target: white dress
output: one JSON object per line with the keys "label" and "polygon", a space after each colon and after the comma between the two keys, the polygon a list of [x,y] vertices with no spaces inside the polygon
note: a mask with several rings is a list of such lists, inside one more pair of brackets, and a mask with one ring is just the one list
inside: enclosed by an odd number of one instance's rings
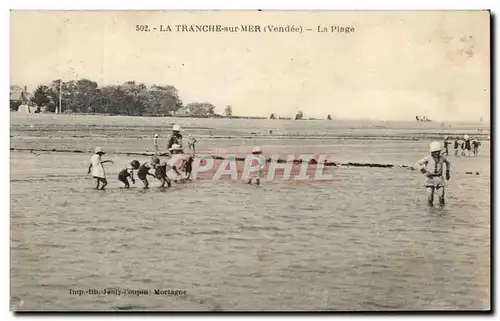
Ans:
{"label": "white dress", "polygon": [[[178,180],[186,178],[184,172],[180,170],[184,167],[184,163],[186,160],[186,155],[182,154],[174,154],[167,162],[167,176],[172,180]],[[179,175],[174,169],[174,165],[177,169],[182,175]]]}
{"label": "white dress", "polygon": [[256,156],[257,155],[249,155],[249,159],[253,159],[253,157],[255,157],[257,158],[258,164],[257,163],[258,168],[257,170],[249,172],[249,178],[254,179],[262,179],[265,175],[264,176],[264,171],[266,167],[266,160],[264,156],[260,155],[256,157]]}
{"label": "white dress", "polygon": [[91,157],[92,169],[91,173],[93,177],[100,178],[105,178],[105,173],[104,168],[101,162],[102,162],[102,159],[100,155],[96,154],[95,154]]}

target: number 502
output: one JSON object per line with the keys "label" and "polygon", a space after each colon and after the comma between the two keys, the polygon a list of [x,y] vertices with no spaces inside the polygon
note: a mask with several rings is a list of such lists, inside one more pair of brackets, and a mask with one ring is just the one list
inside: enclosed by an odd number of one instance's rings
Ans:
{"label": "number 502", "polygon": [[145,32],[149,31],[149,26],[147,25],[136,25],[136,31],[147,31]]}

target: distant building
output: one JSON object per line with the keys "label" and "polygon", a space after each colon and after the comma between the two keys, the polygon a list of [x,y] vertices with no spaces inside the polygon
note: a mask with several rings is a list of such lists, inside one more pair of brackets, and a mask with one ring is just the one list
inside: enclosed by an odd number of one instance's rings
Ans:
{"label": "distant building", "polygon": [[10,109],[16,111],[26,113],[30,113],[41,112],[42,110],[35,105],[30,99],[34,96],[27,91],[27,85],[23,88],[16,86],[10,86]]}
{"label": "distant building", "polygon": [[173,116],[188,116],[190,115],[189,108],[188,108],[185,106],[182,107],[173,113]]}
{"label": "distant building", "polygon": [[17,86],[11,86],[10,91],[10,102],[13,103],[18,103],[21,105],[26,105],[31,106],[35,105],[31,102],[32,94],[28,93],[27,88],[27,86],[24,87],[24,89]]}

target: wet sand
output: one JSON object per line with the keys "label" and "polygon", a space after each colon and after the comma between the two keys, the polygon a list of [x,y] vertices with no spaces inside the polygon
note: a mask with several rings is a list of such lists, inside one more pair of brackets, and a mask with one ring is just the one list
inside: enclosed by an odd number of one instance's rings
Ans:
{"label": "wet sand", "polygon": [[[449,133],[485,138],[490,128],[478,133],[479,124],[454,124],[450,127],[437,124],[316,121],[197,119],[12,114],[11,119],[11,148],[35,151],[11,151],[11,297],[25,301],[20,310],[212,310],[233,311],[264,310],[339,310],[486,309],[490,307],[490,180],[489,141],[483,139],[479,157],[450,157],[454,169],[446,191],[448,204],[444,207],[427,208],[422,175],[404,168],[330,168],[334,179],[328,184],[273,181],[255,187],[240,182],[203,180],[167,189],[158,189],[159,182],[152,180],[153,189],[143,190],[139,182],[129,190],[121,189],[115,174],[134,158],[145,162],[149,157],[125,154],[153,151],[153,133],[160,133],[160,146],[164,146],[172,124],[177,122],[198,140],[197,150],[216,155],[243,154],[260,144],[265,154],[328,154],[337,162],[413,164],[427,153],[428,142]],[[86,174],[90,152],[96,146],[103,146],[115,163],[106,165],[109,183],[106,191],[93,191],[94,182]],[[179,289],[187,291],[187,296],[145,295],[70,295],[68,289],[109,288],[113,287],[133,289]],[[88,153],[40,151],[36,149],[80,150]],[[466,175],[470,171],[480,175]]]}

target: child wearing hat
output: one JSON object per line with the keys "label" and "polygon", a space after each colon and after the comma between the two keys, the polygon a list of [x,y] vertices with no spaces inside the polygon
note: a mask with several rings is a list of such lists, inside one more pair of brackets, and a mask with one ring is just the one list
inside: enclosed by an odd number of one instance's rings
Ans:
{"label": "child wearing hat", "polygon": [[157,134],[155,134],[154,137],[154,143],[155,151],[158,152],[159,148],[158,139],[159,135]]}
{"label": "child wearing hat", "polygon": [[132,166],[130,167],[126,166],[123,170],[119,172],[118,176],[118,180],[124,183],[125,184],[125,188],[129,188],[130,186],[129,182],[128,181],[128,177],[130,177],[133,184],[135,184],[135,180],[133,175],[133,171],[139,169],[140,165],[140,164],[137,160],[133,160],[130,165]]}
{"label": "child wearing hat", "polygon": [[[91,174],[97,181],[96,189],[100,189],[103,190],[107,184],[107,182],[103,165],[105,163],[113,163],[112,160],[102,160],[102,155],[106,154],[101,147],[96,147],[94,155],[91,158],[90,163],[88,170],[88,174],[92,173]],[[102,187],[99,188],[100,183],[102,183]]]}
{"label": "child wearing hat", "polygon": [[169,167],[167,174],[168,178],[172,180],[177,183],[177,182],[187,178],[184,171],[186,166],[186,157],[183,153],[183,150],[181,146],[175,143],[169,150],[172,156],[168,161],[167,164]]}
{"label": "child wearing hat", "polygon": [[[248,182],[246,183],[251,184],[252,184],[252,180],[255,179],[256,185],[260,185],[260,179],[262,175],[262,172],[265,167],[265,161],[259,161],[259,167],[258,171],[254,171],[250,173]],[[260,147],[254,147],[252,151],[252,155],[257,156],[263,155]]]}
{"label": "child wearing hat", "polygon": [[153,177],[157,177],[155,175],[150,173],[149,170],[151,169],[155,169],[156,167],[160,162],[159,158],[156,156],[152,156],[150,161],[148,161],[142,164],[139,168],[137,174],[138,178],[144,183],[146,189],[149,188],[149,183],[147,179],[147,175],[149,175]]}
{"label": "child wearing hat", "polygon": [[195,150],[195,146],[197,142],[196,138],[195,138],[191,135],[189,135],[188,140],[188,146],[189,150],[193,152],[193,153],[197,152]]}
{"label": "child wearing hat", "polygon": [[180,126],[178,125],[174,125],[172,129],[172,134],[169,139],[167,147],[167,149],[169,149],[175,144],[180,145],[178,146],[182,147],[182,141],[183,137],[180,133]]}
{"label": "child wearing hat", "polygon": [[[445,187],[444,173],[446,173],[446,180],[450,180],[450,163],[444,155],[441,155],[442,147],[440,142],[435,141],[430,144],[430,154],[421,159],[415,166],[427,177],[426,184],[428,200],[428,205],[431,206],[433,205],[435,191],[437,191],[440,205],[444,205],[445,203],[444,197]],[[446,171],[444,172],[444,165],[446,165]]]}

